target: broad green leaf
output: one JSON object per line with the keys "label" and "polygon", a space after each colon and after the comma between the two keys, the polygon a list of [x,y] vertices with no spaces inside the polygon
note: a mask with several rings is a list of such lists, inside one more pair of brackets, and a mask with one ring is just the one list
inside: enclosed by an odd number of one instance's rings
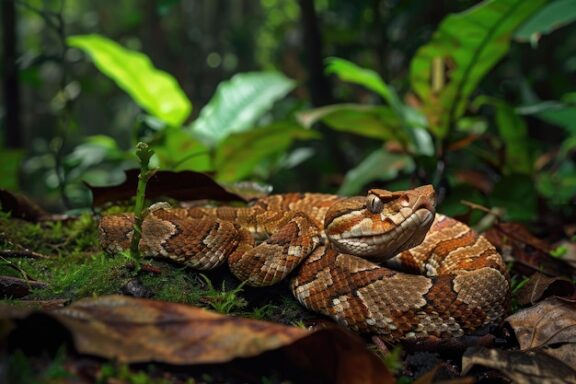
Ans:
{"label": "broad green leaf", "polygon": [[300,123],[306,127],[311,127],[316,121],[322,121],[330,127],[336,130],[366,137],[381,139],[385,140],[398,137],[401,132],[401,123],[395,113],[388,107],[351,104],[336,104],[299,113],[297,117]]}
{"label": "broad green leaf", "polygon": [[22,162],[24,155],[24,151],[20,150],[10,149],[3,148],[0,152],[0,164],[3,164],[0,168],[0,188],[8,189],[13,191],[17,190],[19,186],[18,177],[19,168]]}
{"label": "broad green leaf", "polygon": [[388,152],[383,149],[378,149],[369,155],[356,167],[352,169],[346,174],[345,179],[338,192],[340,195],[355,195],[361,193],[364,186],[370,182],[377,180],[382,181],[393,179],[401,172],[412,172],[415,167],[414,161],[410,156],[403,154],[397,154]]}
{"label": "broad green leaf", "polygon": [[531,142],[530,142],[526,123],[521,115],[516,112],[515,109],[505,102],[496,98],[482,97],[478,97],[477,101],[483,100],[484,103],[491,105],[495,108],[495,121],[501,137],[505,145],[506,161],[505,168],[509,173],[530,174],[533,172],[534,164],[534,159]]}
{"label": "broad green leaf", "polygon": [[219,85],[214,96],[201,111],[198,119],[187,128],[206,145],[211,148],[215,147],[230,134],[244,131],[254,128],[257,120],[270,109],[275,101],[283,97],[294,88],[295,83],[280,73],[272,72],[255,72],[251,73],[240,73]]}
{"label": "broad green leaf", "polygon": [[334,74],[344,81],[346,81],[361,85],[377,93],[378,94],[391,105],[395,103],[395,95],[379,75],[375,71],[361,67],[347,60],[339,58],[333,57],[326,60],[326,73],[330,74]]}
{"label": "broad green leaf", "polygon": [[572,0],[557,0],[548,4],[544,7],[520,27],[514,34],[515,39],[522,41],[537,41],[540,37],[576,20],[576,1]]}
{"label": "broad green leaf", "polygon": [[217,171],[217,180],[224,182],[231,182],[240,180],[249,175],[257,165],[267,158],[274,155],[283,153],[288,150],[294,140],[307,140],[316,138],[320,135],[314,131],[303,128],[296,124],[291,122],[278,122],[271,125],[248,131],[233,134],[227,137],[217,148],[215,159],[215,167]]}
{"label": "broad green leaf", "polygon": [[203,172],[212,171],[208,148],[197,140],[191,137],[187,131],[177,128],[172,128],[167,130],[163,143],[151,145],[156,154],[161,168],[175,171],[188,170]]}
{"label": "broad green leaf", "polygon": [[468,104],[469,97],[486,74],[508,51],[511,36],[519,26],[545,4],[547,0],[489,0],[464,12],[447,16],[442,22],[429,43],[419,49],[410,66],[410,80],[413,88],[423,103],[423,110],[428,119],[431,131],[439,138],[443,138],[463,114]]}
{"label": "broad green leaf", "polygon": [[[563,127],[567,133],[572,136],[576,135],[576,107],[570,102],[565,103],[554,101],[546,101],[539,103],[520,107],[515,110],[520,114],[525,115],[532,115],[548,123]],[[568,100],[571,94],[565,94],[562,99],[564,100]]]}
{"label": "broad green leaf", "polygon": [[169,74],[154,67],[149,58],[145,54],[124,48],[115,42],[100,35],[79,35],[70,37],[66,40],[69,46],[79,48],[90,55],[98,69],[113,80],[120,87],[130,95],[138,105],[154,116],[173,126],[180,126],[190,114],[192,106],[175,79]]}

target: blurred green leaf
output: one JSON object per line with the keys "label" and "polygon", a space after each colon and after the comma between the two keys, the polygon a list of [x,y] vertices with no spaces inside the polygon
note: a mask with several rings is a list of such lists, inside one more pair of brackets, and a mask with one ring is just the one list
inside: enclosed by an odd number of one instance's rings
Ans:
{"label": "blurred green leaf", "polygon": [[561,161],[558,168],[552,171],[541,171],[537,176],[537,181],[536,186],[538,190],[551,204],[558,205],[563,205],[570,204],[570,202],[576,195],[576,166],[573,161]]}
{"label": "blurred green leaf", "polygon": [[480,97],[476,99],[476,103],[481,103],[492,105],[495,109],[495,121],[501,137],[505,145],[506,157],[505,169],[510,173],[518,173],[529,174],[533,173],[534,167],[534,157],[526,123],[520,114],[518,114],[514,108],[504,101],[499,99],[488,97]]}
{"label": "blurred green leaf", "polygon": [[190,135],[187,131],[179,128],[172,128],[165,131],[164,142],[153,144],[152,147],[159,161],[160,168],[175,171],[189,170],[193,171],[202,172],[213,171],[208,148]]}
{"label": "blurred green leaf", "polygon": [[531,176],[514,174],[501,178],[495,185],[492,193],[489,198],[489,205],[493,207],[500,207],[505,209],[505,219],[508,221],[531,221],[535,219],[537,215],[537,195],[534,186],[534,181]]}
{"label": "blurred green leaf", "polygon": [[563,26],[576,20],[576,1],[572,0],[557,0],[548,4],[544,7],[520,27],[514,34],[514,38],[520,41],[536,41],[543,35],[547,34]]}
{"label": "blurred green leaf", "polygon": [[444,138],[457,119],[462,116],[467,106],[469,97],[487,72],[497,63],[508,50],[512,33],[528,18],[544,4],[547,0],[491,0],[482,3],[464,12],[447,16],[442,22],[429,43],[419,49],[410,66],[410,80],[413,88],[423,103],[423,110],[428,119],[431,131],[440,138]]}
{"label": "blurred green leaf", "polygon": [[516,108],[517,113],[524,115],[532,115],[544,121],[564,128],[568,134],[572,136],[576,135],[576,106],[573,106],[573,102],[572,98],[574,97],[572,93],[567,93],[560,98],[565,102],[551,101],[546,101],[530,105],[526,105],[521,107]]}
{"label": "blurred green leaf", "polygon": [[375,180],[382,181],[393,179],[401,172],[412,172],[415,167],[414,161],[410,156],[403,154],[397,154],[388,152],[383,149],[378,149],[369,155],[356,167],[347,172],[344,180],[337,194],[346,195],[355,195],[361,193],[365,185]]}
{"label": "blurred green leaf", "polygon": [[378,73],[372,70],[361,67],[347,60],[339,58],[334,57],[326,59],[326,73],[338,76],[341,80],[357,84],[365,87],[379,94],[385,101],[391,105],[395,103],[396,101],[395,95],[383,80]]}
{"label": "blurred green leaf", "polygon": [[67,38],[68,45],[83,50],[91,56],[97,68],[103,73],[112,79],[116,84],[130,95],[138,105],[154,116],[173,126],[180,126],[190,114],[192,108],[191,104],[175,79],[169,74],[155,68],[148,57],[142,53],[124,48],[115,42],[102,36],[93,34],[72,36]]}
{"label": "blurred green leaf", "polygon": [[255,72],[251,73],[241,73],[234,76],[228,81],[222,82],[218,87],[214,96],[200,112],[199,118],[189,125],[188,130],[207,146],[213,148],[232,133],[237,133],[254,128],[257,120],[270,109],[275,101],[283,97],[294,88],[295,83],[280,73],[272,72]]}
{"label": "blurred green leaf", "polygon": [[218,146],[215,158],[215,167],[217,170],[217,180],[224,182],[232,182],[240,180],[248,176],[255,167],[262,161],[270,156],[286,152],[294,140],[307,140],[319,137],[318,133],[304,128],[293,122],[278,122],[267,126],[244,132],[236,133],[229,136]]}
{"label": "blurred green leaf", "polygon": [[16,191],[19,187],[19,183],[18,178],[19,168],[24,156],[24,150],[17,150],[2,148],[0,155],[0,164],[3,164],[0,168],[0,188]]}
{"label": "blurred green leaf", "polygon": [[399,137],[401,123],[396,115],[389,107],[352,104],[336,104],[302,112],[297,115],[298,121],[306,127],[311,127],[316,121],[322,121],[330,127],[336,130],[355,134],[366,137],[382,139],[385,140]]}

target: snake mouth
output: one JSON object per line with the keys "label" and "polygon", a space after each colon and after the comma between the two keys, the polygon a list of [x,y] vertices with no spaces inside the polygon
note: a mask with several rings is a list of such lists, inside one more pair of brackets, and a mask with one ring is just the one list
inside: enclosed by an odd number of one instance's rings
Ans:
{"label": "snake mouth", "polygon": [[330,238],[334,246],[338,251],[351,254],[385,260],[394,256],[400,252],[413,247],[421,243],[429,229],[434,219],[435,212],[427,207],[423,207],[414,212],[387,232],[375,233],[364,233],[359,235],[347,236],[337,235]]}

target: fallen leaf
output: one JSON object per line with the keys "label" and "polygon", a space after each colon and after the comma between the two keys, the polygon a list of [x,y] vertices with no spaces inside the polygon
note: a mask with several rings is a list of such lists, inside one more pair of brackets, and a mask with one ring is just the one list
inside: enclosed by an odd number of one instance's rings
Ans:
{"label": "fallen leaf", "polygon": [[10,212],[12,217],[34,222],[37,222],[46,216],[49,216],[47,212],[27,197],[23,195],[14,193],[0,188],[0,207],[2,211]]}
{"label": "fallen leaf", "polygon": [[465,353],[462,359],[462,375],[467,374],[476,365],[496,369],[504,374],[515,383],[546,383],[553,384],[576,383],[576,373],[573,369],[561,362],[541,351],[523,352],[525,351],[508,351],[495,349],[479,348],[470,348]]}
{"label": "fallen leaf", "polygon": [[[166,171],[157,171],[148,182],[146,190],[146,197],[151,199],[159,197],[170,197],[179,200],[188,200],[209,199],[219,201],[243,201],[243,198],[236,194],[229,192],[206,174],[190,171],[182,171],[178,172]],[[106,203],[130,199],[136,195],[138,180],[139,169],[133,169],[125,171],[126,180],[122,183],[114,186],[100,187],[96,187],[86,184],[91,191],[93,196],[93,207],[101,206]]]}
{"label": "fallen leaf", "polygon": [[309,382],[358,383],[391,383],[394,379],[379,359],[365,348],[364,343],[356,336],[340,328],[321,329],[313,332],[302,329],[256,320],[225,316],[187,305],[114,295],[95,298],[83,299],[64,308],[42,312],[58,321],[71,333],[76,350],[82,353],[113,359],[121,363],[157,362],[178,365],[189,365],[227,363],[242,359],[262,359],[260,367],[279,366],[285,367],[288,373],[298,378],[309,377]]}
{"label": "fallen leaf", "polygon": [[542,351],[547,354],[561,361],[567,365],[571,367],[576,367],[576,345],[571,343],[566,343],[568,344],[563,344],[559,346],[543,348]]}
{"label": "fallen leaf", "polygon": [[532,275],[524,286],[517,291],[516,297],[520,305],[534,304],[542,299],[551,296],[557,296],[569,298],[575,295],[576,291],[576,287],[569,279],[562,277],[550,277],[538,272],[537,272]]}
{"label": "fallen leaf", "polygon": [[43,289],[49,287],[46,283],[37,281],[29,280],[22,279],[11,276],[0,276],[0,297],[6,297],[19,298],[27,295],[34,289]]}
{"label": "fallen leaf", "polygon": [[552,257],[550,253],[552,246],[544,241],[532,235],[525,227],[520,224],[514,223],[498,223],[483,234],[500,252],[503,256],[510,255],[514,262],[514,268],[526,276],[538,271],[551,276],[566,276],[570,277],[575,271],[569,264],[560,259]]}
{"label": "fallen leaf", "polygon": [[562,300],[555,297],[551,297],[531,307],[519,311],[510,316],[506,320],[514,331],[517,339],[522,350],[534,349],[559,343],[567,343],[576,344],[576,303]]}

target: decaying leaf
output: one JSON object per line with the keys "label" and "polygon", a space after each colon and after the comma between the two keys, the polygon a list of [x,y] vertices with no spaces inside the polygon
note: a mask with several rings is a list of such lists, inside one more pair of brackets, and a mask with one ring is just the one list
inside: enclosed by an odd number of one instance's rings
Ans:
{"label": "decaying leaf", "polygon": [[34,289],[44,289],[48,287],[46,283],[38,281],[28,280],[18,278],[11,276],[0,276],[0,297],[9,297],[18,298],[23,297],[27,295]]}
{"label": "decaying leaf", "polygon": [[382,383],[393,382],[393,378],[379,359],[365,348],[364,344],[359,338],[339,328],[322,329],[314,332],[267,322],[220,315],[193,306],[116,295],[81,300],[63,308],[44,312],[65,326],[72,336],[75,348],[80,352],[116,360],[122,363],[157,362],[180,365],[227,363],[237,359],[248,358],[262,359],[261,366],[280,365],[288,368],[290,373],[296,375],[308,373],[321,382],[354,383]]}
{"label": "decaying leaf", "polygon": [[[191,200],[208,199],[220,201],[243,201],[242,197],[226,190],[206,174],[190,171],[182,171],[178,172],[166,171],[158,171],[152,176],[148,182],[146,190],[146,197],[152,199],[158,197],[169,197],[180,200]],[[116,186],[102,187],[96,187],[88,185],[93,195],[93,207],[97,207],[109,202],[125,200],[135,197],[138,181],[138,168],[125,171],[126,178],[124,182]]]}
{"label": "decaying leaf", "polygon": [[514,223],[500,223],[484,233],[488,240],[505,256],[510,255],[514,261],[514,267],[524,274],[529,275],[537,271],[544,273],[551,276],[570,276],[574,273],[574,269],[567,263],[560,259],[552,257],[550,254],[552,246],[544,241],[532,235],[525,227],[520,224]]}
{"label": "decaying leaf", "polygon": [[11,212],[11,216],[29,221],[36,222],[49,215],[47,212],[31,200],[25,196],[20,194],[16,194],[0,188],[0,210],[7,212]]}
{"label": "decaying leaf", "polygon": [[576,288],[572,282],[568,279],[563,277],[550,277],[536,271],[530,278],[526,284],[522,288],[518,290],[516,297],[520,305],[534,304],[544,298],[551,296],[559,296],[568,298],[576,294]]}
{"label": "decaying leaf", "polygon": [[518,351],[508,351],[495,349],[479,348],[470,348],[464,355],[462,361],[462,374],[467,374],[475,365],[479,365],[499,370],[515,383],[559,383],[576,383],[576,372],[570,367],[541,351],[528,352]]}
{"label": "decaying leaf", "polygon": [[512,326],[522,350],[534,349],[559,343],[570,343],[576,346],[576,303],[559,299],[555,297],[551,297],[529,308],[523,309],[508,317],[506,321]]}

